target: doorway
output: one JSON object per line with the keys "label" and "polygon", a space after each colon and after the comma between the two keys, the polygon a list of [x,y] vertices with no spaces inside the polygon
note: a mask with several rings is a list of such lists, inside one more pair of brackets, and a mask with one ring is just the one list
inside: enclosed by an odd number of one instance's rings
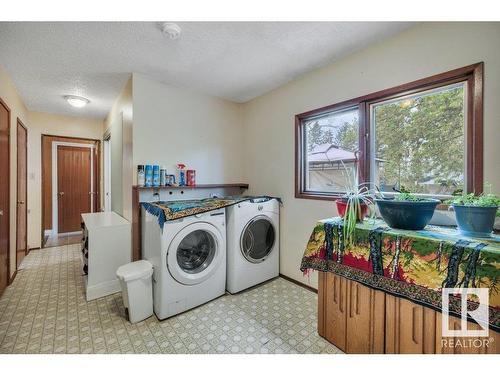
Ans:
{"label": "doorway", "polygon": [[24,258],[28,253],[27,234],[27,129],[18,117],[17,122],[17,189],[16,212],[16,267],[18,268]]}
{"label": "doorway", "polygon": [[94,145],[82,145],[63,142],[53,142],[53,168],[52,172],[53,178],[53,234],[58,236],[72,234],[80,231],[81,214],[94,212],[94,195],[95,193],[93,181],[95,172],[93,167]]}
{"label": "doorway", "polygon": [[104,162],[104,169],[103,173],[104,177],[104,211],[111,211],[111,172],[112,174],[111,167],[111,136],[109,132],[108,134],[104,136],[103,146]]}
{"label": "doorway", "polygon": [[0,99],[0,170],[2,175],[0,177],[0,295],[2,294],[9,283],[10,275],[10,243],[9,239],[10,235],[10,212],[9,208],[10,204],[10,110],[6,104]]}
{"label": "doorway", "polygon": [[81,213],[96,212],[100,210],[100,196],[99,192],[100,180],[99,162],[100,140],[56,136],[42,135],[42,247],[49,247],[67,245],[81,242]]}

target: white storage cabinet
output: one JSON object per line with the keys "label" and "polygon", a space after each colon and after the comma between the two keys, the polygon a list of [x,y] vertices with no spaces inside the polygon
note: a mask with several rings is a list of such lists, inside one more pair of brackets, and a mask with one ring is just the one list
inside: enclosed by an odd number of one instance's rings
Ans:
{"label": "white storage cabinet", "polygon": [[82,229],[83,233],[82,244],[82,261],[84,277],[86,297],[87,301],[92,300],[121,291],[120,284],[116,276],[117,269],[121,266],[131,262],[131,223],[119,215],[113,212],[100,212],[94,213],[82,214]]}

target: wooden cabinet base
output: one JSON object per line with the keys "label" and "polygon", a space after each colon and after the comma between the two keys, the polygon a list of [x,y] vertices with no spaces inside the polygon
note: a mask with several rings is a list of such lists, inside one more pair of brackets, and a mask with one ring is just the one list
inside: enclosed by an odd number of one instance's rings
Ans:
{"label": "wooden cabinet base", "polygon": [[386,294],[385,338],[385,353],[392,353],[423,354],[431,354],[436,353],[436,312],[430,309],[401,298]]}
{"label": "wooden cabinet base", "polygon": [[318,320],[319,334],[347,353],[384,353],[384,326],[385,294],[331,273],[320,273],[319,304],[319,311],[322,311]]}
{"label": "wooden cabinet base", "polygon": [[[500,353],[500,334],[490,330],[490,336],[485,338],[443,338],[441,332],[442,313],[412,302],[365,286],[332,273],[320,272],[318,291],[318,333],[346,353],[431,354],[479,354]],[[457,330],[460,326],[460,319],[450,316],[450,324]],[[468,323],[470,328],[478,327],[476,323]]]}

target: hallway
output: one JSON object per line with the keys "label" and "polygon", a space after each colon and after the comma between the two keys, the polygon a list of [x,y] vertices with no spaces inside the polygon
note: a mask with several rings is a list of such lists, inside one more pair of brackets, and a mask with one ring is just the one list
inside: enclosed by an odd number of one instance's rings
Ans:
{"label": "hallway", "polygon": [[316,294],[280,278],[236,295],[226,295],[197,308],[161,322],[154,316],[133,326],[126,319],[121,294],[115,294],[89,302],[85,300],[79,250],[80,244],[31,251],[25,259],[14,282],[0,299],[0,353],[341,353],[338,349],[319,336],[316,331]]}

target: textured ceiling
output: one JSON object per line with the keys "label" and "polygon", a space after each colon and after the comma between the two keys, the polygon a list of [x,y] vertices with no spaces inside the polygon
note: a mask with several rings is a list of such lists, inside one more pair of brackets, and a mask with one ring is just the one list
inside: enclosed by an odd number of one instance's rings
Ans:
{"label": "textured ceiling", "polygon": [[[155,22],[70,22],[58,23],[0,22],[0,62],[11,76],[29,110],[100,118],[104,118],[132,72],[138,72],[160,81],[238,102],[245,102],[271,90],[307,72],[330,63],[339,58],[399,32],[412,25],[411,23],[367,22],[290,22],[248,23],[197,22],[179,23],[183,32],[179,40],[171,40],[163,36]],[[73,109],[61,98],[66,94],[82,95],[90,99],[91,103],[83,109]]]}

